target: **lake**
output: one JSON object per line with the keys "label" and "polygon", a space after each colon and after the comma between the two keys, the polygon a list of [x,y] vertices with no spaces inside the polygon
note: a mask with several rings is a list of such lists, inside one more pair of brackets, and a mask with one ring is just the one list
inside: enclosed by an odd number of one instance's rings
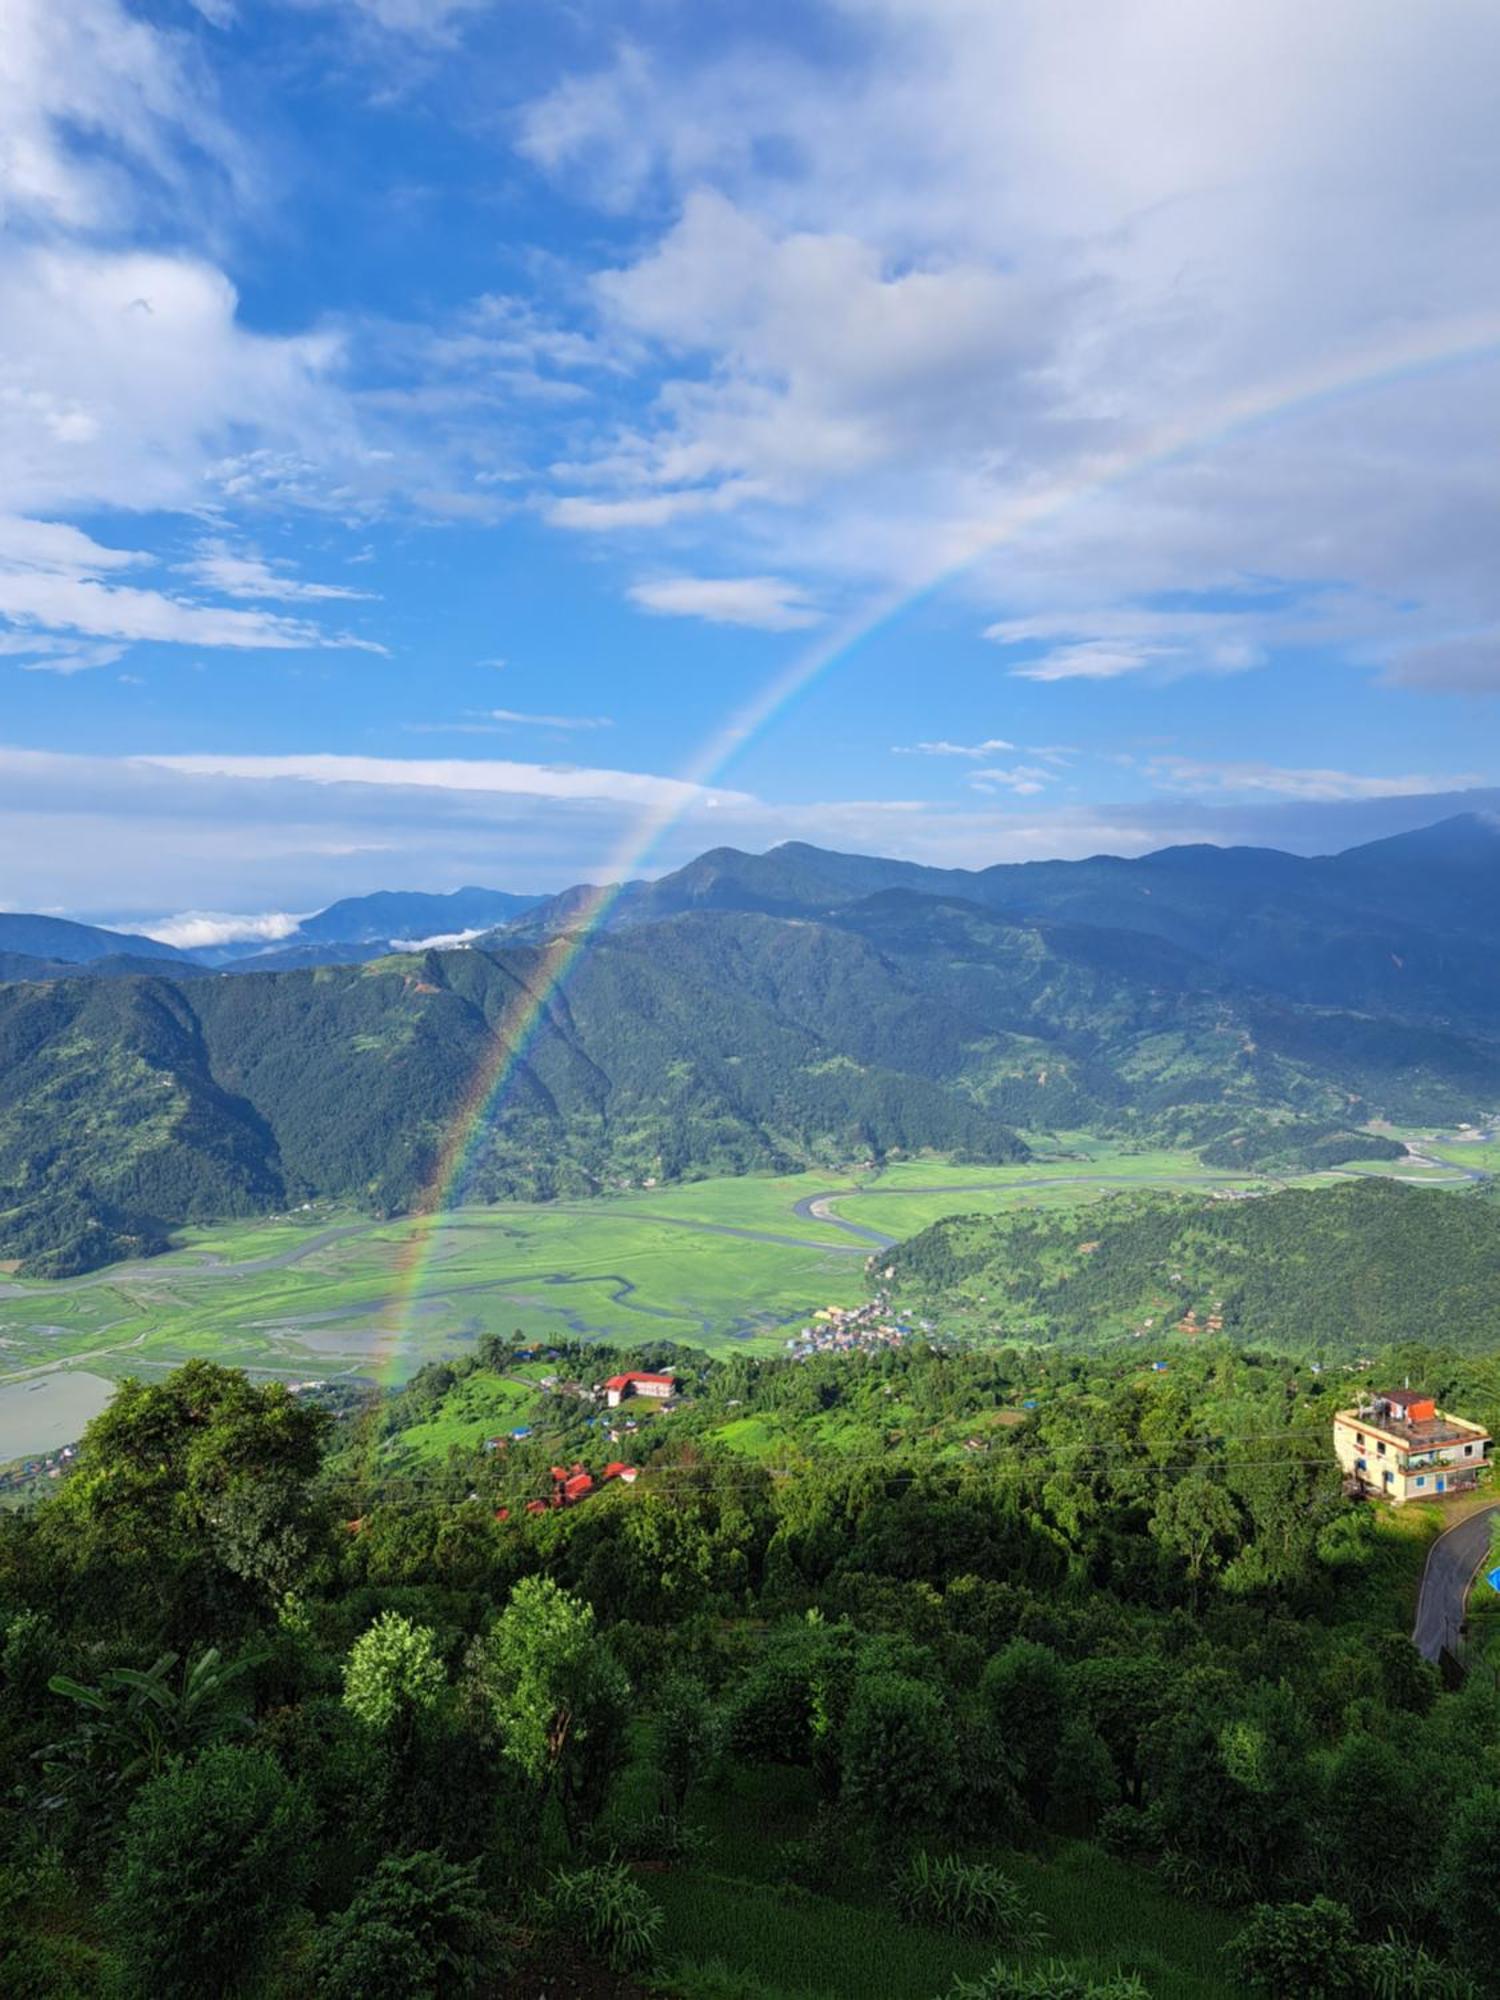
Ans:
{"label": "lake", "polygon": [[78,1440],[88,1422],[106,1407],[117,1386],[110,1380],[82,1370],[60,1370],[0,1387],[0,1461],[39,1455]]}

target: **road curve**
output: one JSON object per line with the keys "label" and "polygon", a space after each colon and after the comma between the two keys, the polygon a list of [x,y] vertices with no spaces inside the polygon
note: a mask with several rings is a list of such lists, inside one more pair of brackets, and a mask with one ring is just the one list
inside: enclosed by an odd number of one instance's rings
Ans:
{"label": "road curve", "polygon": [[1471,1515],[1444,1532],[1430,1547],[1421,1582],[1413,1642],[1424,1658],[1435,1662],[1445,1648],[1456,1656],[1468,1589],[1489,1548],[1493,1518],[1500,1509],[1499,1501]]}

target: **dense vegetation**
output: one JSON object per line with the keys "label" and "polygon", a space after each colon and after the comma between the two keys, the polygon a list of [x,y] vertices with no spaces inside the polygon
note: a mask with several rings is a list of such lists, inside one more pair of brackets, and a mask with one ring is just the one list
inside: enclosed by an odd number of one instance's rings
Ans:
{"label": "dense vegetation", "polygon": [[1221,1331],[1229,1339],[1323,1360],[1377,1352],[1395,1341],[1429,1338],[1474,1355],[1500,1349],[1500,1204],[1486,1193],[1459,1196],[1374,1179],[1314,1190],[1291,1189],[1253,1200],[1153,1194],[1113,1196],[1084,1210],[1004,1217],[954,1216],[938,1222],[881,1260],[881,1280],[900,1304],[944,1314],[944,1324],[982,1325],[998,1335],[1059,1341],[1138,1336],[1158,1342],[1180,1327],[1199,1338]]}
{"label": "dense vegetation", "polygon": [[[655,1991],[701,2000],[1033,1995],[1204,2000],[1234,1992],[1460,1994],[1492,1991],[1500,1695],[1485,1674],[1448,1693],[1404,1639],[1421,1544],[1340,1497],[1326,1425],[1349,1380],[1214,1345],[1179,1353],[1168,1375],[1084,1355],[905,1350],[792,1364],[667,1355],[688,1393],[609,1446],[576,1396],[511,1451],[461,1453],[425,1480],[386,1472],[380,1430],[451,1387],[433,1377],[338,1434],[306,1403],[201,1363],[122,1391],[54,1496],[0,1525],[0,1780],[18,1807],[3,1822],[0,1991],[46,1996],[457,1996],[554,1990],[574,1976],[596,1993]],[[575,1506],[527,1511],[574,1451],[638,1464]],[[1463,1360],[1432,1351],[1388,1357],[1445,1393],[1478,1394]],[[750,1426],[781,1427],[774,1457],[733,1449]],[[596,1349],[559,1355],[560,1375],[613,1363]],[[514,1365],[498,1343],[476,1365]]]}

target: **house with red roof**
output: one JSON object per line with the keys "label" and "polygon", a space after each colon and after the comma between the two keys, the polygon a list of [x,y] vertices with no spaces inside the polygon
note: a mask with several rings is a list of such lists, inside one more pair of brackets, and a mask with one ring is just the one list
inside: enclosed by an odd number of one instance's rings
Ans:
{"label": "house with red roof", "polygon": [[631,1397],[648,1397],[663,1401],[670,1399],[676,1391],[676,1378],[668,1373],[633,1372],[609,1378],[603,1385],[608,1406],[615,1407]]}

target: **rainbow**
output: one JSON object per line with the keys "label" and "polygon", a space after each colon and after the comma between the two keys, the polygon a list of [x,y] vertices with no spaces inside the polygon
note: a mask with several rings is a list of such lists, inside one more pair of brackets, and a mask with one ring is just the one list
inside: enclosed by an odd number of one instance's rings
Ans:
{"label": "rainbow", "polygon": [[734,757],[827,671],[846,660],[865,641],[993,555],[1071,507],[1147,473],[1222,446],[1260,426],[1415,377],[1500,356],[1500,313],[1430,327],[1243,391],[1205,410],[1159,425],[1127,446],[1089,458],[1056,479],[1029,489],[996,511],[955,530],[951,546],[926,576],[881,594],[781,668],[701,746],[672,788],[632,826],[607,868],[612,885],[593,890],[568,932],[548,942],[502,1016],[446,1132],[399,1256],[390,1302],[381,1320],[386,1343],[377,1353],[377,1372],[389,1380],[399,1368],[413,1301],[424,1287],[446,1215],[452,1210],[476,1150],[546,1018],[547,1008],[612,910],[628,879],[639,876],[660,840],[696,796],[719,780]]}

